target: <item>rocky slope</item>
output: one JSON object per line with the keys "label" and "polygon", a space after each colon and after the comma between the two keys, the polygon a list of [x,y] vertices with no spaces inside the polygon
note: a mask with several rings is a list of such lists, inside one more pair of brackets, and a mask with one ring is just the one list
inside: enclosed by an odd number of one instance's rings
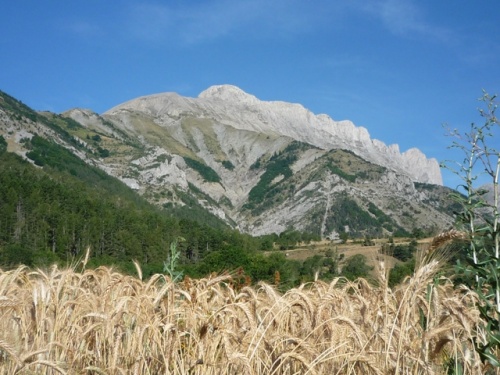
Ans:
{"label": "rocky slope", "polygon": [[279,233],[290,228],[314,232],[326,237],[334,237],[345,230],[354,235],[382,235],[415,228],[443,228],[451,223],[449,203],[446,199],[446,188],[442,187],[438,163],[415,149],[400,153],[397,145],[388,146],[370,138],[368,131],[347,121],[336,122],[325,115],[315,115],[300,105],[281,102],[263,102],[233,86],[213,86],[194,98],[186,98],[173,93],[158,94],[135,99],[117,106],[100,115],[88,110],[74,109],[61,115],[46,113],[36,118],[14,113],[0,104],[0,130],[8,141],[11,151],[23,152],[21,138],[34,134],[40,134],[68,147],[82,158],[120,179],[155,203],[167,208],[200,206],[232,225],[253,234]]}
{"label": "rocky slope", "polygon": [[230,126],[240,130],[245,130],[265,134],[272,134],[284,136],[328,150],[341,148],[350,150],[360,156],[377,164],[385,166],[407,175],[414,181],[435,184],[443,184],[438,162],[434,159],[427,159],[423,153],[414,148],[400,154],[398,145],[387,146],[382,142],[372,138],[364,127],[357,127],[350,121],[335,121],[325,114],[315,115],[300,105],[283,102],[268,102],[262,101],[234,86],[229,85],[211,86],[200,94],[198,98],[186,98],[173,93],[166,93],[137,98],[106,111],[105,116],[119,117],[126,113],[142,113],[152,117],[161,126],[169,127],[187,116],[201,117],[219,124]]}

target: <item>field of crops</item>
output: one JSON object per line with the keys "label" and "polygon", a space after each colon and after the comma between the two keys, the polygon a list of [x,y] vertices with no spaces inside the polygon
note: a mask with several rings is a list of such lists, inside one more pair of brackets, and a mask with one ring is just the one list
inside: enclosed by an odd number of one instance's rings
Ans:
{"label": "field of crops", "polygon": [[474,307],[475,295],[465,288],[457,288],[448,280],[438,276],[442,261],[436,254],[424,255],[413,277],[394,289],[386,287],[384,264],[380,264],[378,285],[370,284],[363,279],[353,282],[338,278],[329,283],[318,281],[304,285],[281,294],[272,285],[241,286],[234,283],[231,275],[215,275],[199,280],[187,279],[175,284],[162,274],[143,281],[137,264],[138,277],[126,276],[109,268],[85,269],[81,264],[72,269],[31,270],[23,267],[8,271],[0,271],[0,374],[305,374],[441,374],[452,373],[481,374],[485,371],[473,347],[473,338],[482,333],[477,331],[479,313]]}

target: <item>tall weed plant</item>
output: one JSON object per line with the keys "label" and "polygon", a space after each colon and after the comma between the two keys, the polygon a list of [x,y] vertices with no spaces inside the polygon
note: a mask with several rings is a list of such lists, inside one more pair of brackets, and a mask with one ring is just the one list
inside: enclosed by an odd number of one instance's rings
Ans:
{"label": "tall weed plant", "polygon": [[170,278],[173,283],[177,282],[181,280],[183,276],[183,271],[179,270],[179,264],[180,260],[181,252],[178,248],[178,244],[185,241],[185,238],[178,236],[170,245],[170,249],[167,259],[164,263],[163,272],[167,274]]}
{"label": "tall weed plant", "polygon": [[460,177],[461,183],[454,197],[463,207],[457,218],[458,229],[465,233],[468,245],[466,262],[458,263],[459,270],[479,297],[477,307],[484,322],[477,335],[475,346],[482,360],[489,363],[492,367],[500,368],[500,327],[499,323],[500,313],[500,288],[499,284],[500,270],[499,186],[500,164],[500,150],[495,146],[500,144],[500,122],[496,115],[497,106],[496,101],[496,96],[483,92],[483,96],[479,99],[484,107],[478,110],[484,122],[480,125],[472,123],[468,133],[462,134],[456,130],[449,132],[454,139],[450,148],[457,149],[462,152],[464,157],[462,162],[448,163],[443,165]]}

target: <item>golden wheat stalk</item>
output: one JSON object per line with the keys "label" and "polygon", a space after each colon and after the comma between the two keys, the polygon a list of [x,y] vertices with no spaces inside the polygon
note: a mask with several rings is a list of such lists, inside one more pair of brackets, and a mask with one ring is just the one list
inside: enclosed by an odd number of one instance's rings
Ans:
{"label": "golden wheat stalk", "polygon": [[[91,372],[101,374],[123,373],[212,374],[324,374],[446,373],[446,364],[451,354],[467,374],[481,374],[481,365],[473,346],[480,317],[475,305],[477,298],[470,290],[455,287],[446,279],[433,280],[440,267],[439,250],[433,250],[435,254],[423,260],[410,279],[393,290],[384,283],[373,285],[361,279],[355,282],[336,279],[329,283],[318,281],[306,284],[282,294],[269,284],[261,283],[256,287],[245,286],[238,291],[230,285],[231,274],[216,275],[200,280],[187,279],[179,283],[173,283],[162,274],[143,281],[137,264],[139,278],[124,275],[106,267],[78,272],[74,269],[29,270],[23,267],[10,271],[0,271],[0,374],[31,371],[41,374]],[[448,233],[435,242],[436,249],[451,238],[461,238],[456,234]]]}

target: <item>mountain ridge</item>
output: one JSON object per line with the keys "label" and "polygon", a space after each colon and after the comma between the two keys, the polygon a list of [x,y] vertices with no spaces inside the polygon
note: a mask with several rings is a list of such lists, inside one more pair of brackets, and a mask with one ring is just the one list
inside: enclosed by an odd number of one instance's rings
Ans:
{"label": "mountain ridge", "polygon": [[[336,121],[326,114],[315,114],[299,104],[276,101],[262,101],[235,86],[229,85],[215,85],[201,92],[197,98],[183,97],[175,93],[163,93],[140,97],[118,105],[103,113],[104,116],[114,115],[124,110],[143,112],[167,121],[199,111],[206,117],[245,130],[267,133],[276,133],[328,150],[339,148],[349,149],[364,158],[409,175],[414,181],[442,185],[442,180],[439,164],[435,158],[428,159],[418,148],[412,148],[401,153],[397,144],[387,145],[378,139],[371,139],[367,128],[355,126],[350,120]],[[224,111],[228,116],[223,116]]]}
{"label": "mountain ridge", "polygon": [[[311,233],[324,238],[335,238],[344,231],[355,237],[367,235],[379,236],[412,231],[416,227],[432,230],[448,227],[453,220],[451,203],[446,199],[448,188],[414,180],[405,170],[400,156],[399,170],[357,154],[369,137],[368,131],[345,121],[342,130],[352,138],[344,145],[355,144],[352,140],[358,138],[358,148],[323,148],[310,141],[325,138],[328,134],[319,127],[319,121],[332,125],[333,120],[325,115],[315,115],[300,105],[282,102],[263,102],[237,88],[214,87],[199,95],[211,98],[186,98],[174,93],[160,94],[138,98],[114,107],[100,115],[90,110],[74,108],[60,115],[44,112],[36,113],[20,107],[16,110],[0,105],[0,133],[4,135],[11,151],[36,162],[25,140],[36,134],[62,145],[87,163],[96,166],[125,183],[153,204],[175,212],[181,209],[196,212],[206,212],[224,221],[227,225],[253,235],[281,233],[292,229]],[[389,156],[399,154],[398,145],[386,146],[380,141],[370,141],[371,146],[386,150]],[[405,152],[415,160],[422,154],[412,150]],[[299,132],[312,120],[311,132]],[[224,98],[230,94],[236,97],[230,100]]]}

